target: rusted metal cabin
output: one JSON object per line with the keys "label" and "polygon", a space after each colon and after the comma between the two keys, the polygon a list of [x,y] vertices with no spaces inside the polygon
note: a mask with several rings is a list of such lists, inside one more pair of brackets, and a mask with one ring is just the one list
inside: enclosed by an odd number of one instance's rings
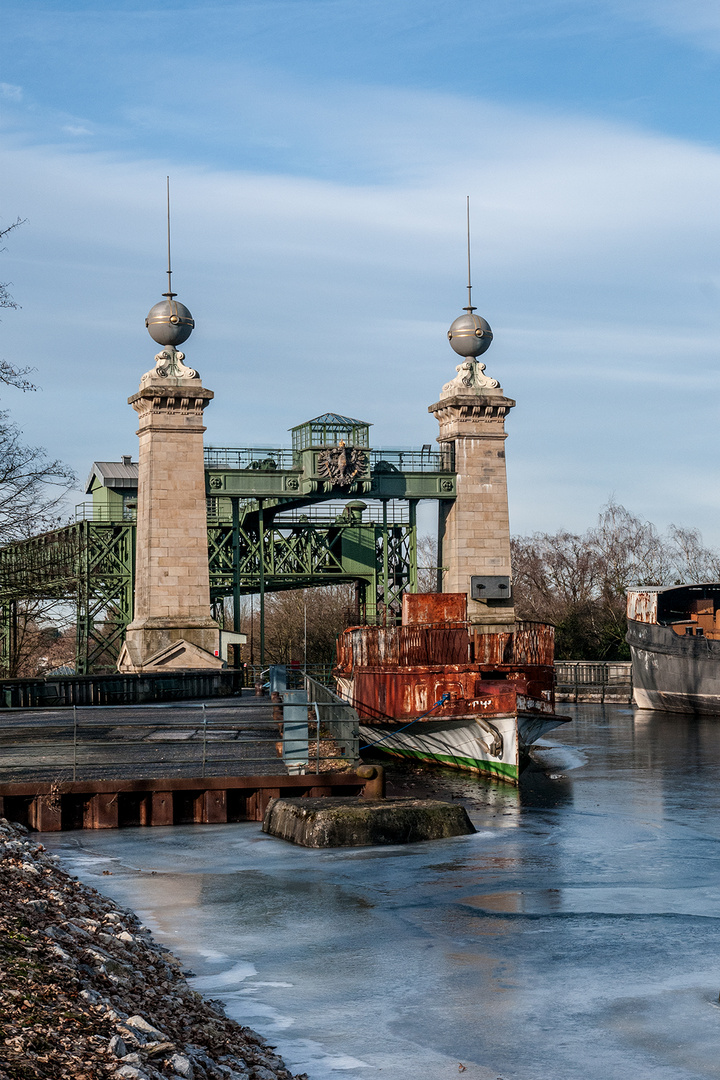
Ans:
{"label": "rusted metal cabin", "polygon": [[365,722],[410,719],[429,710],[444,694],[449,695],[444,704],[433,711],[433,718],[504,713],[524,709],[551,714],[554,710],[554,628],[542,623],[519,622],[506,632],[486,633],[481,626],[467,622],[467,594],[405,594],[403,598],[403,621],[402,626],[349,628],[338,638],[336,680]]}

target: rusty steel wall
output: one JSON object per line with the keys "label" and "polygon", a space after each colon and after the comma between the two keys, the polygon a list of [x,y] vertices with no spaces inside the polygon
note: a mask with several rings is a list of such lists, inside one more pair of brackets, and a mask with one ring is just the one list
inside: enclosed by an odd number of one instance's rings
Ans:
{"label": "rusty steel wall", "polygon": [[636,621],[646,623],[657,623],[657,615],[658,593],[654,591],[637,590],[627,592],[627,618]]}
{"label": "rusty steel wall", "polygon": [[445,626],[433,627],[412,625],[396,627],[369,627],[349,629],[339,636],[337,650],[337,667],[344,673],[360,668],[397,667],[437,664],[466,664],[470,660],[468,626]]}
{"label": "rusty steel wall", "polygon": [[402,626],[421,625],[434,625],[459,622],[464,623],[467,619],[467,593],[404,593],[402,599]]}
{"label": "rusty steel wall", "polygon": [[431,626],[414,625],[395,627],[364,627],[348,629],[339,636],[337,646],[337,674],[349,674],[363,668],[394,668],[471,663],[487,666],[517,666],[552,665],[554,660],[554,628],[545,624],[521,622],[516,624],[513,632],[483,633],[479,627],[466,623]]}
{"label": "rusty steel wall", "polygon": [[434,627],[410,626],[398,628],[400,632],[400,666],[411,666],[441,664],[467,664],[469,660],[469,633],[465,626],[448,626]]}
{"label": "rusty steel wall", "polygon": [[501,666],[508,664],[512,664],[514,656],[514,634],[511,632],[483,633],[480,627],[473,627],[472,640],[474,663],[481,665]]}
{"label": "rusty steel wall", "polygon": [[517,622],[515,626],[513,663],[531,665],[552,665],[554,661],[554,626],[538,622]]}
{"label": "rusty steel wall", "polygon": [[446,693],[450,694],[450,701],[434,710],[428,720],[469,714],[495,714],[514,711],[517,705],[517,693],[526,694],[528,687],[527,680],[488,681],[479,679],[477,671],[470,669],[461,670],[456,666],[450,665],[433,669],[400,669],[380,671],[356,671],[353,681],[353,706],[364,720],[382,720],[388,718],[399,720],[416,718],[429,710]]}

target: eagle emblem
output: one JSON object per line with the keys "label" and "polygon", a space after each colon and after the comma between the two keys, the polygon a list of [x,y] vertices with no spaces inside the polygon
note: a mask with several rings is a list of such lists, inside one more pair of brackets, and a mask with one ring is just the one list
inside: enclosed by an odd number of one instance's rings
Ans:
{"label": "eagle emblem", "polygon": [[318,472],[323,479],[331,481],[335,486],[348,487],[366,470],[367,456],[363,451],[346,447],[344,440],[340,440],[339,445],[322,451],[318,456]]}

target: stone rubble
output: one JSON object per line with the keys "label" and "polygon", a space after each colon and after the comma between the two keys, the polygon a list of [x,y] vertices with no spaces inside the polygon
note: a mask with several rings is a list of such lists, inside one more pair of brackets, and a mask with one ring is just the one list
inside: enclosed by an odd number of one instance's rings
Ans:
{"label": "stone rubble", "polygon": [[31,840],[25,827],[0,819],[0,1080],[125,1078],[139,1080],[307,1080],[306,1073],[295,1078],[263,1037],[227,1018],[219,1003],[205,1000],[187,985],[178,960],[143,928],[133,913],[120,907],[60,869],[58,856],[48,854],[40,843]]}

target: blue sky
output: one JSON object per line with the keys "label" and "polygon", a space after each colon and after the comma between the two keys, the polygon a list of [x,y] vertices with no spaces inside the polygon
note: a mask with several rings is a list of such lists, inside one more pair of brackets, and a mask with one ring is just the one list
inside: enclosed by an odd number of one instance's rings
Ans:
{"label": "blue sky", "polygon": [[185,353],[217,396],[206,415],[210,445],[286,444],[288,427],[328,410],[372,421],[375,445],[422,445],[437,434],[427,408],[455,369],[445,332],[464,304],[464,196],[472,196],[475,301],[495,332],[487,369],[519,403],[507,423],[512,530],[584,529],[610,495],[658,524],[698,525],[709,543],[720,545],[717,426],[720,382],[720,8],[700,0],[523,0],[451,2],[348,0],[147,4],[43,3],[6,4],[0,46],[0,221],[28,218],[0,258],[0,280],[10,280],[23,310],[3,313],[0,356],[36,367],[40,393],[2,395],[32,441],[71,463],[84,479],[92,461],[136,451],[134,415],[125,402],[154,358],[143,316],[164,290],[164,175],[172,175],[174,284],[198,322]]}

